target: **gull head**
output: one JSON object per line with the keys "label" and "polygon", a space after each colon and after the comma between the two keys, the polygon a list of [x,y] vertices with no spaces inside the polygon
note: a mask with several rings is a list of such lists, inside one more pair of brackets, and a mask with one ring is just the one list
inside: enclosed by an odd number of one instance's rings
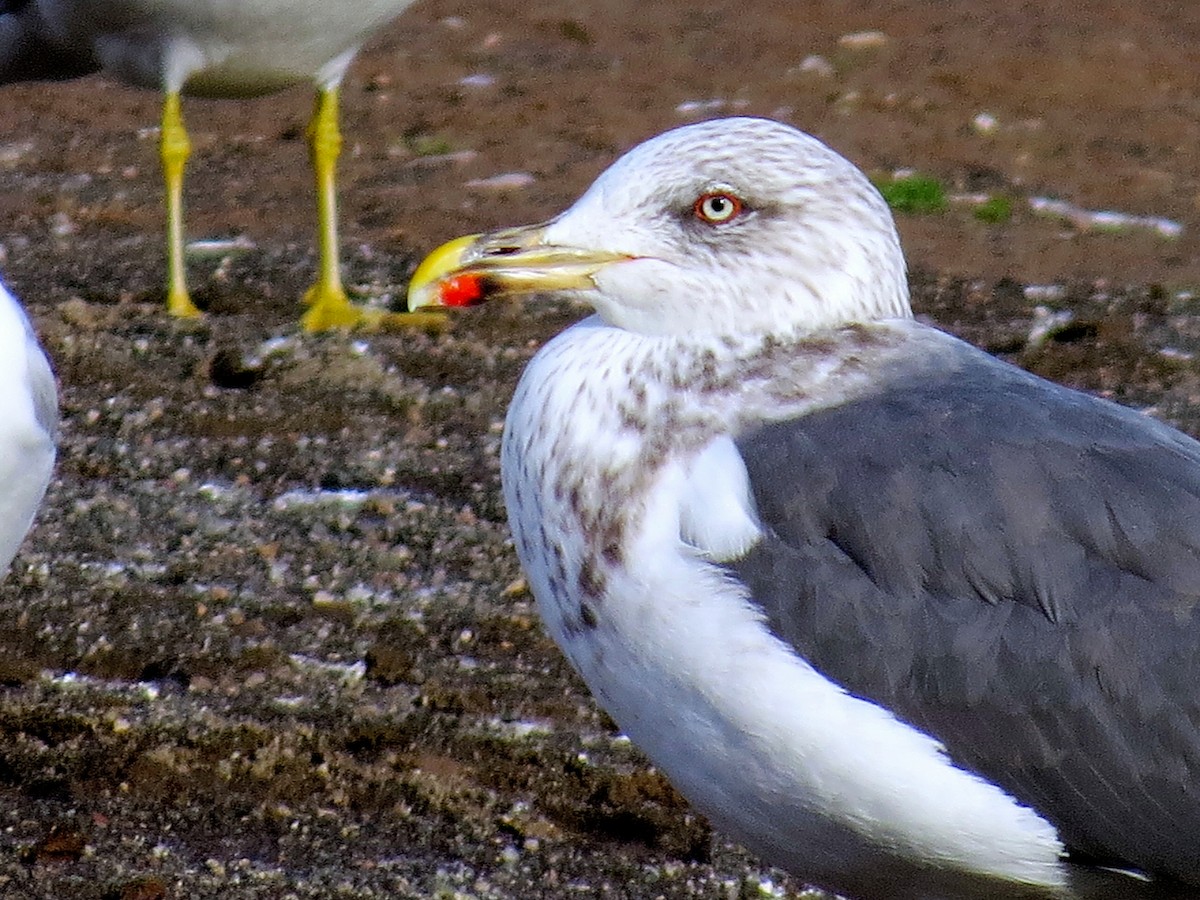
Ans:
{"label": "gull head", "polygon": [[432,253],[413,275],[409,306],[470,306],[497,296],[573,291],[610,325],[646,335],[711,336],[793,335],[859,322],[910,316],[904,261],[890,210],[861,170],[816,139],[785,124],[766,119],[740,117],[713,120],[674,129],[637,146],[604,171],[576,203],[546,223],[455,239]]}

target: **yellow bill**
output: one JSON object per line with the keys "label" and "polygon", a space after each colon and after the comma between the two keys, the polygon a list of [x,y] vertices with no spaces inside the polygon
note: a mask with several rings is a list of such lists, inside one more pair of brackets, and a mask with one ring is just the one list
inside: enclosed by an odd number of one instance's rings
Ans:
{"label": "yellow bill", "polygon": [[414,273],[408,292],[408,307],[410,311],[428,307],[469,307],[503,296],[562,291],[587,290],[595,287],[592,275],[611,263],[629,260],[629,255],[544,243],[546,226],[540,225],[456,238],[436,249],[425,258]]}

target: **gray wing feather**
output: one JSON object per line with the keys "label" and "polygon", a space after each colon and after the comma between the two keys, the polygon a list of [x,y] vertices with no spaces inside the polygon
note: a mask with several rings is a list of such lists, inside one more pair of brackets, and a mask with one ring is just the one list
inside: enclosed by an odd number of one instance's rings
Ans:
{"label": "gray wing feather", "polygon": [[974,350],[961,350],[949,366],[932,363],[848,404],[758,428],[738,440],[767,537],[731,566],[778,634],[828,677],[942,740],[954,761],[998,784],[1054,822],[1075,855],[1167,872],[1200,882],[1200,443],[1129,409],[1055,386]]}

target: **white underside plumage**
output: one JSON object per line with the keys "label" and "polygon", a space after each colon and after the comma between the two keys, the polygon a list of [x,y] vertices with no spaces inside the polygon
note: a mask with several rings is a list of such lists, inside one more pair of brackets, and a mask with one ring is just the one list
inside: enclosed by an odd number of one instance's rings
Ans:
{"label": "white underside plumage", "polygon": [[[545,347],[527,368],[508,414],[503,450],[503,483],[517,548],[550,631],[614,719],[685,794],[716,822],[772,860],[837,885],[851,868],[893,858],[1053,888],[1063,884],[1062,848],[1053,826],[991,784],[951,764],[938,742],[827,680],[772,634],[736,584],[710,563],[742,553],[758,536],[746,474],[727,431],[739,417],[767,416],[767,403],[786,416],[804,404],[745,395],[680,391],[669,412],[653,391],[683,371],[669,368],[688,356],[685,344],[608,327],[594,318],[565,332]],[[650,481],[622,484],[617,473],[637,473],[664,448],[645,444],[663,435],[640,432],[626,421],[633,386],[638,385],[649,422],[666,418],[700,424],[693,435],[681,433],[651,467]],[[606,549],[619,563],[604,567],[593,596],[580,572],[601,559],[588,534],[620,533],[620,547]],[[794,374],[797,383],[838,380],[852,390],[853,375],[818,365]],[[581,522],[580,510],[619,506],[627,500],[632,508],[616,532],[607,518]],[[900,335],[914,327],[907,320],[890,326]]]}
{"label": "white underside plumage", "polygon": [[52,372],[23,312],[13,297],[0,284],[0,576],[5,572],[29,529],[49,482],[54,464],[57,421],[56,389]]}
{"label": "white underside plumage", "polygon": [[63,48],[73,48],[82,56],[94,56],[99,66],[127,81],[147,87],[212,96],[241,96],[263,93],[312,79],[320,88],[332,88],[340,82],[359,45],[376,29],[408,6],[413,0],[363,0],[354,4],[308,0],[35,0],[37,21],[28,9],[19,14],[44,37]]}

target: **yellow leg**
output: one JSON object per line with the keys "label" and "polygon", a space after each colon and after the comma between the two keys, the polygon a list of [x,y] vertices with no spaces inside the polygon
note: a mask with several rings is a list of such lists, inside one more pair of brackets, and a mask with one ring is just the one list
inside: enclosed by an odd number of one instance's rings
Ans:
{"label": "yellow leg", "polygon": [[340,275],[336,204],[336,163],[341,150],[342,137],[338,129],[338,91],[334,88],[318,90],[314,112],[307,131],[317,199],[319,271],[317,282],[308,290],[304,298],[308,308],[302,319],[303,329],[310,331],[352,327],[363,323],[364,311],[350,302],[343,287]]}
{"label": "yellow leg", "polygon": [[182,194],[184,169],[191,147],[181,114],[180,94],[170,91],[165,97],[162,115],[160,153],[164,176],[167,213],[168,311],[171,315],[183,317],[197,317],[202,313],[192,302],[187,291],[184,252]]}
{"label": "yellow leg", "polygon": [[318,91],[314,112],[307,130],[317,198],[319,273],[318,280],[305,294],[304,301],[308,308],[301,318],[302,329],[312,332],[341,328],[379,329],[397,327],[439,328],[445,326],[446,318],[442,313],[392,313],[363,307],[350,302],[341,281],[337,227],[335,169],[343,139],[338,129],[338,91],[334,88]]}

